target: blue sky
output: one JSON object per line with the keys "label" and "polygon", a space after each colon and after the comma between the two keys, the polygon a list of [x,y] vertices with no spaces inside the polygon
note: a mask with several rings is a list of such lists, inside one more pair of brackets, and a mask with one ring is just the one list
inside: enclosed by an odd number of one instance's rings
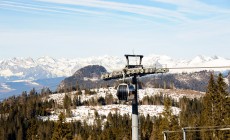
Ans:
{"label": "blue sky", "polygon": [[230,58],[230,0],[125,0],[32,0],[28,1],[24,0],[0,0],[0,59],[15,57],[30,57],[37,58],[43,56],[49,56],[57,58],[65,57],[70,58],[96,56],[104,55],[121,56],[128,53],[133,53],[146,55],[153,54],[162,54],[170,56],[174,58],[191,58],[201,54],[211,56],[215,55]]}

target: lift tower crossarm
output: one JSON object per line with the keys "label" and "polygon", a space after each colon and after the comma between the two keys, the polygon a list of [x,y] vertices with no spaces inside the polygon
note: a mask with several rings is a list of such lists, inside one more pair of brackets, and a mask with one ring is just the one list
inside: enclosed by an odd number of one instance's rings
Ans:
{"label": "lift tower crossarm", "polygon": [[133,68],[127,69],[129,68],[124,68],[123,70],[119,71],[114,71],[110,73],[105,73],[101,75],[101,79],[106,80],[119,79],[125,77],[133,77],[134,75],[143,76],[150,74],[154,74],[163,73],[169,72],[169,69],[167,68],[159,68],[151,67],[149,68]]}

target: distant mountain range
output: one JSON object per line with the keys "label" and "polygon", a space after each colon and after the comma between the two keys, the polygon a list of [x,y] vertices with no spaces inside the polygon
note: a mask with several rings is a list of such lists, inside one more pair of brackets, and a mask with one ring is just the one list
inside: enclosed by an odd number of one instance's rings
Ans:
{"label": "distant mountain range", "polygon": [[[4,60],[0,60],[0,82],[6,81],[21,80],[31,80],[51,78],[60,77],[67,77],[72,75],[78,70],[83,67],[90,65],[100,65],[105,67],[107,71],[117,70],[123,68],[126,64],[125,57],[120,57],[112,56],[104,55],[106,56],[91,57],[85,58],[65,59],[67,58],[55,59],[47,56],[36,59],[28,58],[15,58]],[[159,67],[161,66],[173,68],[177,67],[212,66],[221,66],[230,65],[230,59],[223,58],[218,56],[209,57],[200,55],[190,60],[180,59],[174,59],[164,55],[150,55],[143,58],[143,66],[155,66]],[[185,72],[200,71],[201,70],[178,70],[170,70],[171,73]],[[223,71],[227,69],[225,69],[218,69]]]}
{"label": "distant mountain range", "polygon": [[[47,56],[36,59],[28,58],[14,58],[10,59],[0,60],[0,95],[3,99],[4,95],[12,95],[21,94],[22,91],[29,91],[34,87],[39,90],[44,87],[50,87],[54,90],[58,87],[56,86],[67,85],[65,81],[70,81],[74,86],[76,83],[73,79],[78,79],[79,83],[85,82],[89,82],[91,86],[101,85],[106,83],[100,81],[96,81],[99,75],[97,72],[92,75],[89,75],[91,69],[89,66],[87,69],[88,72],[84,71],[86,69],[82,68],[89,65],[98,65],[99,70],[104,72],[106,71],[111,71],[121,69],[126,65],[125,57],[110,56],[106,55],[105,56],[91,57],[85,58],[65,59],[67,58],[55,59]],[[230,59],[223,58],[218,56],[209,57],[200,55],[190,60],[180,59],[174,59],[164,55],[150,55],[144,57],[142,62],[144,66],[149,67],[168,67],[172,68],[179,67],[184,67],[225,66],[230,66]],[[173,69],[168,73],[177,73],[188,72],[200,71],[203,69]],[[227,76],[230,70],[226,69],[215,69],[215,71],[221,71]],[[168,78],[170,79],[174,79],[174,81],[183,81],[178,79],[182,76],[176,76],[179,78]],[[183,83],[179,83],[175,85],[178,87],[184,87]],[[107,84],[113,85],[113,82],[107,82]],[[133,63],[136,63],[136,60],[132,60]],[[202,85],[202,89],[205,84],[199,84]],[[82,74],[76,72],[83,72]],[[207,75],[205,79],[207,81]],[[150,84],[152,82],[146,82]],[[201,89],[199,88],[193,88],[196,89]],[[85,86],[85,84],[81,86]]]}

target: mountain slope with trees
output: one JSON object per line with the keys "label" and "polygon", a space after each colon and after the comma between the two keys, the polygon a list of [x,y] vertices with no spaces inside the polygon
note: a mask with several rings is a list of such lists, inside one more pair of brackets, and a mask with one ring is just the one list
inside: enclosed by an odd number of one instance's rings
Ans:
{"label": "mountain slope with trees", "polygon": [[[201,91],[205,93],[208,82],[210,74],[214,72],[212,71],[208,71],[204,71],[187,73],[178,73],[172,74],[168,73],[164,74],[159,74],[141,77],[137,78],[139,79],[139,85],[146,88],[149,87],[156,88],[173,89],[187,89]],[[70,90],[79,88],[81,89],[90,88],[104,87],[113,86],[117,86],[119,83],[115,80],[104,81],[100,78],[102,73],[106,73],[107,71],[103,66],[95,65],[91,65],[82,68],[77,71],[71,76],[66,78],[62,81],[58,87],[58,91],[72,91]],[[228,84],[230,80],[230,74],[224,76],[226,82],[226,79]],[[229,91],[230,87],[227,83],[227,88]],[[219,75],[214,75],[215,80],[218,76]]]}
{"label": "mountain slope with trees", "polygon": [[[96,111],[93,125],[88,125],[85,121],[67,122],[65,118],[67,117],[65,112],[60,113],[58,121],[49,121],[51,120],[44,121],[38,118],[41,116],[47,116],[51,115],[52,111],[56,109],[63,109],[74,108],[74,106],[81,106],[87,103],[77,102],[77,98],[72,98],[65,97],[62,105],[58,105],[52,100],[44,100],[45,98],[54,93],[50,92],[37,93],[35,89],[33,89],[28,94],[24,92],[18,97],[12,97],[0,102],[0,138],[4,140],[13,139],[21,140],[28,139],[39,139],[46,140],[51,139],[84,140],[86,139],[101,140],[131,139],[131,116],[126,114],[122,115],[117,112],[114,114],[109,114],[106,116],[99,116]],[[140,115],[140,134],[142,140],[163,140],[163,136],[162,131],[173,131],[177,132],[168,134],[169,139],[182,139],[182,133],[181,129],[184,127],[191,127],[204,128],[214,126],[230,126],[230,101],[229,94],[227,91],[227,86],[221,73],[215,79],[213,74],[211,74],[208,83],[205,96],[204,97],[191,99],[184,97],[176,101],[166,96],[162,98],[155,98],[159,101],[152,103],[160,103],[164,104],[164,112],[159,116],[151,117],[148,115],[145,117]],[[204,140],[208,139],[213,140],[223,140],[230,139],[230,130],[223,131],[203,129],[201,131],[189,132],[187,134],[187,139],[190,140],[199,139]],[[173,115],[171,106],[179,107],[181,110],[179,116]],[[107,120],[103,126],[101,119],[101,117],[105,117]],[[99,100],[95,102],[100,103]],[[75,94],[76,97],[79,95]]]}

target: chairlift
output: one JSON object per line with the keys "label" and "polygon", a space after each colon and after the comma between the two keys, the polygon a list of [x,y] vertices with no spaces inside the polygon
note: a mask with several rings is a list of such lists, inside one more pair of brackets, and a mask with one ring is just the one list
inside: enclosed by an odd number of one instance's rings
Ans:
{"label": "chairlift", "polygon": [[135,86],[132,84],[129,85],[125,83],[122,83],[118,85],[117,90],[117,96],[120,101],[128,101],[130,95],[131,96],[135,91]]}

